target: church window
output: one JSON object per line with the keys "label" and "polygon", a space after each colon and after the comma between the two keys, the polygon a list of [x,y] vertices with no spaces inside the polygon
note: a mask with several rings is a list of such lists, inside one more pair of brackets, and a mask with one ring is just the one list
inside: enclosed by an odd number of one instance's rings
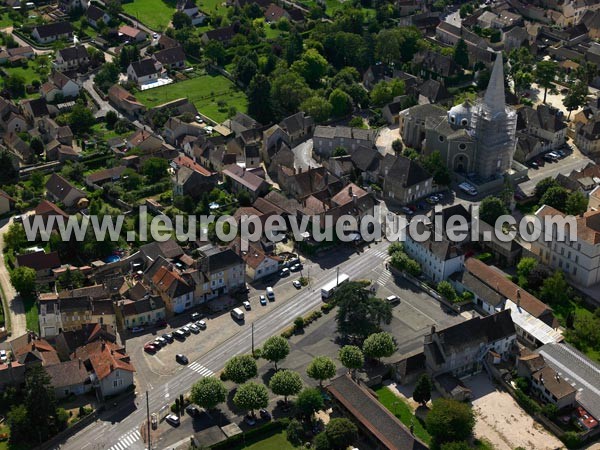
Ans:
{"label": "church window", "polygon": [[465,150],[466,148],[466,144],[464,143],[460,143],[459,145],[459,149],[461,150]]}
{"label": "church window", "polygon": [[461,121],[461,125],[463,126],[467,126],[468,124],[468,120],[465,118],[464,117]]}
{"label": "church window", "polygon": [[440,135],[438,138],[440,142],[444,142],[444,136]]}

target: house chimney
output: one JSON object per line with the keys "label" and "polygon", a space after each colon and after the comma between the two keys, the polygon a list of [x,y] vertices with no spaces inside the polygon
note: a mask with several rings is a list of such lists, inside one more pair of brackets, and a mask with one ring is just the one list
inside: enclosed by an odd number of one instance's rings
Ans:
{"label": "house chimney", "polygon": [[544,382],[544,378],[543,375],[540,375],[540,382],[543,386]]}
{"label": "house chimney", "polygon": [[352,197],[353,204],[355,205],[357,204],[357,200],[358,198],[356,194],[353,194]]}
{"label": "house chimney", "polygon": [[101,349],[104,350],[105,350],[106,347],[105,342],[106,341],[102,340],[101,345]]}
{"label": "house chimney", "polygon": [[436,329],[435,325],[432,325],[431,328],[431,334],[435,334],[436,330]]}
{"label": "house chimney", "polygon": [[79,365],[79,369],[81,369],[82,363],[82,362],[81,358],[78,358]]}
{"label": "house chimney", "polygon": [[350,184],[348,187],[348,193],[349,197],[353,197],[352,187]]}
{"label": "house chimney", "polygon": [[520,289],[517,289],[516,298],[517,296],[517,308],[519,308],[520,310],[521,294]]}

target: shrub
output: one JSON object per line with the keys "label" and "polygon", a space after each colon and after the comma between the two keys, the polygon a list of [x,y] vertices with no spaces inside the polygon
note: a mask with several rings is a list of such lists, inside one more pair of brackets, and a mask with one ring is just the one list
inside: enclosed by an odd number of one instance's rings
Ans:
{"label": "shrub", "polygon": [[477,259],[484,262],[489,261],[493,256],[491,253],[487,252],[486,253],[482,253],[476,256]]}
{"label": "shrub", "polygon": [[292,327],[285,329],[281,334],[281,336],[287,339],[291,338],[294,334],[295,332],[295,328],[293,327]]}
{"label": "shrub", "polygon": [[572,449],[578,448],[582,446],[582,441],[578,433],[571,431],[565,433],[562,439],[567,448]]}
{"label": "shrub", "polygon": [[325,303],[321,306],[321,310],[323,313],[327,313],[331,311],[335,306],[333,303]]}
{"label": "shrub", "polygon": [[294,321],[294,327],[298,330],[299,330],[303,329],[305,325],[305,321],[303,317],[299,316]]}
{"label": "shrub", "polygon": [[519,389],[515,389],[515,393],[517,401],[525,411],[531,414],[538,414],[541,412],[541,408],[537,402],[528,396],[524,392]]}

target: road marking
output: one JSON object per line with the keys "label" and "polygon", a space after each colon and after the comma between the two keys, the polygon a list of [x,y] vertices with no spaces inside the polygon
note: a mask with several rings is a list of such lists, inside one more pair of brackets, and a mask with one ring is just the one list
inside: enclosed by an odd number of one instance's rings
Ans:
{"label": "road marking", "polygon": [[390,280],[392,277],[391,273],[388,270],[384,270],[380,275],[377,280],[377,284],[381,286],[385,286]]}
{"label": "road marking", "polygon": [[214,372],[198,363],[199,362],[195,362],[187,366],[190,369],[196,372],[205,377],[206,377],[214,375]]}
{"label": "road marking", "polygon": [[120,437],[118,442],[112,446],[109,450],[124,450],[131,447],[133,444],[141,438],[140,432],[136,429],[134,429]]}

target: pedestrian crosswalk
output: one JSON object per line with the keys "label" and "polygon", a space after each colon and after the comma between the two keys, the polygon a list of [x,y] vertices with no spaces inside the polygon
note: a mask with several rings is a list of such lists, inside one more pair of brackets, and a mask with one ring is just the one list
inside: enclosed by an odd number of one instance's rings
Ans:
{"label": "pedestrian crosswalk", "polygon": [[128,433],[120,437],[118,442],[107,450],[124,450],[128,449],[132,447],[134,443],[141,439],[141,434],[136,428]]}
{"label": "pedestrian crosswalk", "polygon": [[388,254],[386,250],[379,250],[371,252],[372,255],[382,259],[384,259],[388,257]]}
{"label": "pedestrian crosswalk", "polygon": [[380,274],[377,280],[377,284],[380,286],[384,286],[391,280],[392,276],[392,274],[388,271],[390,270],[383,270]]}
{"label": "pedestrian crosswalk", "polygon": [[208,377],[214,375],[214,372],[198,363],[199,362],[195,362],[187,366],[190,369],[196,372],[205,377]]}

